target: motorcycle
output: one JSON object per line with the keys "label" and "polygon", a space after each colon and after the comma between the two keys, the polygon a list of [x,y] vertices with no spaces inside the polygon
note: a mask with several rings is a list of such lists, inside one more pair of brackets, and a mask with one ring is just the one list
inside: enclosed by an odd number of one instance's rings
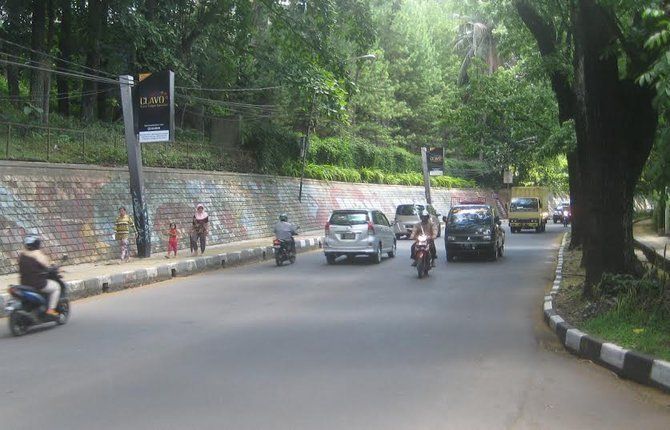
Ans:
{"label": "motorcycle", "polygon": [[571,214],[570,212],[566,210],[567,211],[563,211],[563,217],[562,215],[563,221],[564,228],[565,227],[567,227],[570,222]]}
{"label": "motorcycle", "polygon": [[273,244],[273,248],[275,257],[276,265],[281,266],[285,261],[289,261],[291,264],[295,263],[296,257],[296,252],[292,248],[291,241],[285,240],[274,239]]}
{"label": "motorcycle", "polygon": [[[31,326],[43,324],[43,323],[54,322],[58,325],[62,325],[66,323],[70,315],[70,301],[67,295],[67,287],[60,273],[59,266],[55,265],[49,268],[46,273],[47,279],[53,280],[59,284],[61,290],[60,297],[55,310],[59,313],[56,317],[46,314],[48,301],[48,295],[42,293],[34,288],[22,285],[11,285],[8,291],[12,298],[6,303],[5,312],[9,316],[8,320],[10,330],[14,336],[21,336],[25,334]],[[68,257],[63,257],[64,262]]]}
{"label": "motorcycle", "polygon": [[432,267],[430,247],[427,235],[419,235],[416,242],[415,247],[415,253],[414,257],[417,263],[416,266],[419,280],[425,276],[428,276],[428,272]]}

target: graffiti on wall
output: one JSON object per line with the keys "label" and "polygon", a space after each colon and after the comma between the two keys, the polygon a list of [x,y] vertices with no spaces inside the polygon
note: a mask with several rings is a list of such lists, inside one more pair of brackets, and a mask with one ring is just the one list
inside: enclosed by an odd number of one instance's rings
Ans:
{"label": "graffiti on wall", "polygon": [[[268,236],[280,213],[285,213],[305,230],[322,228],[333,209],[370,207],[380,209],[393,219],[396,205],[425,202],[423,187],[305,181],[302,203],[297,200],[299,184],[296,179],[259,175],[174,171],[163,169],[148,169],[145,173],[145,188],[153,252],[165,251],[167,239],[165,233],[170,223],[177,223],[180,234],[180,249],[187,249],[189,232],[196,205],[204,204],[210,216],[209,243],[216,244]],[[124,206],[132,213],[128,175],[124,169],[110,168],[80,169],[42,163],[21,163],[15,168],[9,162],[4,166],[0,188],[0,274],[16,271],[16,256],[26,232],[38,234],[44,238],[45,251],[54,257],[67,252],[72,262],[93,262],[116,258],[117,246],[114,240],[114,226],[119,207]],[[485,196],[487,192],[478,190],[433,190],[434,205],[439,212],[446,213],[453,197]]]}

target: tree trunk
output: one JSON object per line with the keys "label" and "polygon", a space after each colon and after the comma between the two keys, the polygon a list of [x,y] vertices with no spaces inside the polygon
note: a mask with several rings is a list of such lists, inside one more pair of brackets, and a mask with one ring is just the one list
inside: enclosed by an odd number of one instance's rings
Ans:
{"label": "tree trunk", "polygon": [[16,108],[20,108],[20,91],[19,82],[20,76],[18,67],[11,65],[6,65],[6,76],[8,84],[8,89],[10,101],[12,105]]}
{"label": "tree trunk", "polygon": [[601,280],[603,273],[630,274],[639,274],[640,264],[633,252],[632,216],[635,187],[652,146],[657,124],[657,114],[652,106],[653,94],[651,90],[637,86],[632,82],[619,79],[617,58],[607,53],[616,37],[610,29],[617,28],[610,23],[611,16],[593,0],[580,0],[577,7],[575,25],[575,89],[577,96],[577,106],[575,118],[578,145],[577,156],[584,198],[580,205],[584,215],[581,219],[584,234],[583,255],[586,274],[584,293],[589,298],[592,294],[592,287]]}
{"label": "tree trunk", "polygon": [[[21,17],[27,14],[26,5],[18,0],[12,0],[4,2],[5,22],[0,30],[0,36],[11,42],[17,42],[21,40],[24,27],[21,21]],[[19,85],[21,73],[21,69],[16,66],[7,64],[5,69],[8,86],[8,93],[11,104],[16,108],[20,108],[20,89]],[[21,56],[21,52],[14,46],[8,43],[2,43],[2,50],[12,55]],[[6,58],[11,61],[18,61],[13,57]]]}
{"label": "tree trunk", "polygon": [[[31,48],[35,51],[46,52],[46,9],[47,4],[46,0],[33,0],[32,5]],[[33,69],[31,73],[30,86],[30,99],[33,106],[42,109],[45,89],[45,78],[46,72]],[[48,65],[45,56],[40,53],[32,53],[32,65],[43,68]]]}
{"label": "tree trunk", "polygon": [[[92,69],[99,69],[101,63],[100,40],[102,36],[102,28],[106,20],[106,14],[108,6],[107,0],[91,0],[88,5],[87,34],[88,42],[86,60],[86,66]],[[83,85],[82,94],[82,119],[85,121],[92,121],[96,115],[98,85],[96,81],[86,80]],[[90,72],[92,75],[96,72]]]}
{"label": "tree trunk", "polygon": [[[61,19],[59,41],[60,57],[67,61],[70,61],[72,52],[71,48],[72,44],[72,9],[71,0],[60,0],[61,10]],[[58,75],[57,79],[58,111],[62,116],[70,116],[70,102],[69,98],[70,92],[70,82],[66,77]],[[65,68],[69,65],[62,62],[59,66]]]}
{"label": "tree trunk", "polygon": [[[49,124],[50,107],[51,74],[51,73],[46,72],[43,76],[43,93],[41,102],[42,116],[42,121],[47,124]],[[55,21],[55,9],[54,0],[47,0],[47,27],[46,44],[47,50],[50,50],[53,43],[55,27],[54,23]],[[46,60],[44,64],[50,64],[51,60]]]}
{"label": "tree trunk", "polygon": [[[559,116],[563,119],[574,117],[577,137],[577,150],[569,158],[571,196],[574,200],[574,218],[577,238],[582,240],[584,265],[586,270],[585,295],[591,297],[593,285],[600,281],[603,272],[639,274],[640,264],[633,253],[632,216],[635,186],[650,152],[657,126],[658,118],[652,104],[654,90],[640,87],[630,80],[620,80],[617,57],[610,52],[619,35],[613,32],[618,28],[610,13],[594,0],[578,0],[571,11],[575,47],[574,58],[574,86],[570,85],[566,75],[557,70],[549,73],[559,106]],[[528,0],[514,0],[518,13],[537,41],[540,52],[544,58],[550,58],[556,52],[559,39],[551,22],[543,20]]]}
{"label": "tree trunk", "polygon": [[578,162],[576,151],[571,151],[567,154],[569,178],[571,212],[571,241],[569,247],[573,249],[581,247],[583,242],[583,234],[580,220],[583,218],[581,204],[582,204],[580,175],[579,171]]}
{"label": "tree trunk", "polygon": [[98,86],[97,103],[97,107],[98,119],[104,121],[108,121],[110,118],[110,112],[107,101],[109,96],[108,85],[100,83]]}

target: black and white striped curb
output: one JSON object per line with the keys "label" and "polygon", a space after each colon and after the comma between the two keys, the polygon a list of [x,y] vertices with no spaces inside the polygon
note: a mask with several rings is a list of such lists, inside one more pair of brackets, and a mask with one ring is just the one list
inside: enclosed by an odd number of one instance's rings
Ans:
{"label": "black and white striped curb", "polygon": [[670,392],[670,362],[655,359],[634,351],[628,350],[611,343],[604,342],[589,335],[570,325],[555,312],[554,299],[560,288],[563,275],[564,250],[567,239],[567,233],[563,239],[559,252],[555,279],[550,294],[544,297],[544,318],[568,351],[579,356],[586,358],[611,370],[623,377],[643,384],[657,387]]}
{"label": "black and white striped curb", "polygon": [[[110,275],[103,275],[83,280],[77,280],[67,281],[68,293],[72,300],[130,288],[167,280],[172,278],[189,276],[200,272],[262,261],[268,259],[274,258],[272,245],[266,247],[257,247],[239,251],[222,253],[208,256],[195,257],[183,260],[171,262],[155,266],[130,270]],[[310,238],[306,239],[296,240],[296,248],[298,252],[305,252],[322,247],[322,238]],[[4,292],[0,294],[0,316],[4,315],[4,304],[9,298],[8,293]]]}

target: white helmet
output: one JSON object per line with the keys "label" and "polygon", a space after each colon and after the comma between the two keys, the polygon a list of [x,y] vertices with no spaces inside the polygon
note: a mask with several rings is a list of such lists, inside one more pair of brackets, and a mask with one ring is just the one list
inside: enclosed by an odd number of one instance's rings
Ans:
{"label": "white helmet", "polygon": [[35,250],[39,249],[41,245],[41,241],[38,235],[29,235],[24,238],[24,245],[26,249],[31,250]]}

